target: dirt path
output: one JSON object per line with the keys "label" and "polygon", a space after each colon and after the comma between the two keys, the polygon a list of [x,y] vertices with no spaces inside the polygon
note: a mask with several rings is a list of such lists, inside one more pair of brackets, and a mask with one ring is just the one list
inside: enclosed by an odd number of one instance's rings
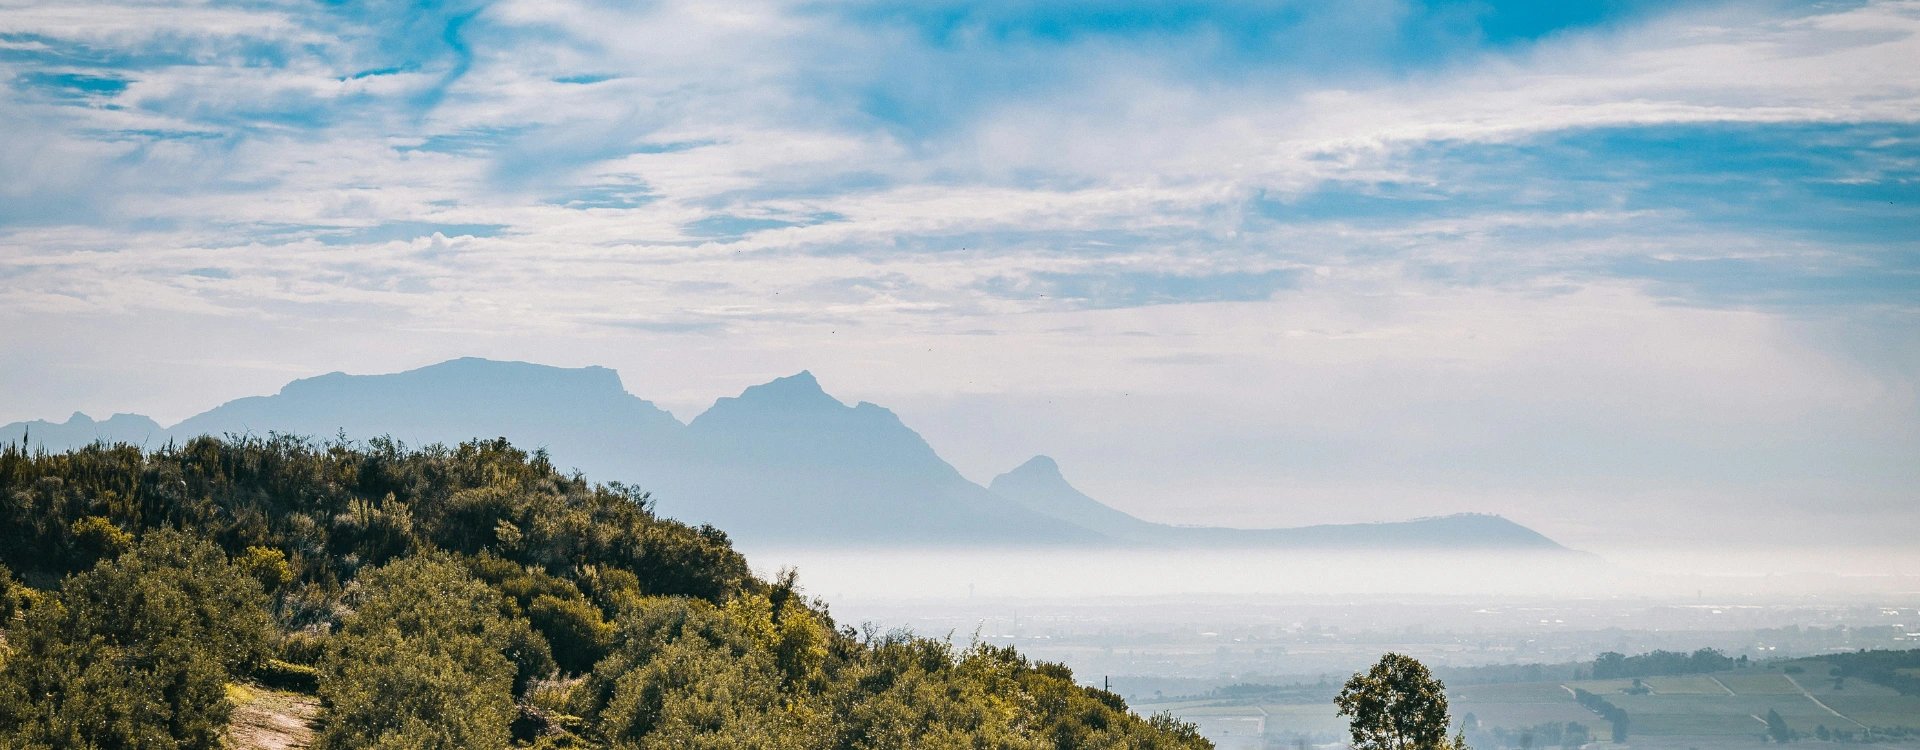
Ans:
{"label": "dirt path", "polygon": [[1787,680],[1791,684],[1797,689],[1810,701],[1820,708],[1837,717],[1865,730],[1867,726],[1842,714],[1821,701],[1803,686],[1791,675],[1783,675]]}
{"label": "dirt path", "polygon": [[1716,677],[1709,675],[1706,677],[1725,691],[1728,696],[1736,696],[1737,694],[1727,685]]}
{"label": "dirt path", "polygon": [[226,745],[229,750],[297,750],[309,747],[313,739],[315,719],[319,712],[318,700],[312,696],[268,689],[251,685],[230,685],[227,691],[235,706],[227,734]]}

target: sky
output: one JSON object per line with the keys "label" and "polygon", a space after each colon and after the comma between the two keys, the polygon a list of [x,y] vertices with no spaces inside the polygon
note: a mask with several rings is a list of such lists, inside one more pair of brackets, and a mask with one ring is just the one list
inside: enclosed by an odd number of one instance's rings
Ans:
{"label": "sky", "polygon": [[1513,2],[882,2],[48,3],[0,1],[0,422],[134,411],[167,422],[319,372],[393,372],[463,355],[618,368],[628,389],[686,418],[748,385],[809,368],[838,398],[889,405],[969,477],[983,482],[1039,452],[1053,456],[1087,494],[1156,521],[1254,526],[1497,511],[1575,546],[1621,553],[1711,541],[1730,546],[1857,544],[1920,552],[1920,268],[1920,2]]}

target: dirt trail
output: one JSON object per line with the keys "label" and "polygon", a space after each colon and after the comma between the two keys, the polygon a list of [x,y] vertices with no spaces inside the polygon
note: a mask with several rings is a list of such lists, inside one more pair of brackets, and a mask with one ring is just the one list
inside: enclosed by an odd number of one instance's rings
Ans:
{"label": "dirt trail", "polygon": [[1725,691],[1727,696],[1736,696],[1737,694],[1728,686],[1718,678],[1710,675],[1706,677],[1713,682],[1723,690]]}
{"label": "dirt trail", "polygon": [[314,736],[314,724],[320,708],[316,698],[303,694],[272,690],[252,685],[231,685],[228,689],[229,697],[235,706],[227,733],[226,745],[229,750],[299,750],[310,747]]}

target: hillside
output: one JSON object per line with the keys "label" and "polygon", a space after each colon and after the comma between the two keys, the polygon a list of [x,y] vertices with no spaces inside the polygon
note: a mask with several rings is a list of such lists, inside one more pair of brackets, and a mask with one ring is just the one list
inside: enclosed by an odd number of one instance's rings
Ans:
{"label": "hillside", "polygon": [[1047,546],[1072,545],[1206,547],[1230,546],[1377,549],[1560,550],[1559,544],[1508,520],[1489,516],[1462,516],[1404,522],[1283,529],[1214,529],[1147,523],[1089,498],[1067,483],[1052,460],[1041,456],[984,487],[967,480],[894,412],[873,403],[846,404],[827,393],[809,371],[778,379],[723,398],[685,425],[652,403],[626,392],[616,372],[600,367],[570,368],[466,358],[390,375],[331,374],[293,381],[273,395],[237,399],[164,429],[145,417],[124,414],[98,423],[79,413],[64,423],[34,422],[0,426],[0,441],[66,450],[104,439],[154,447],[207,435],[389,436],[410,445],[446,444],[496,437],[546,452],[557,465],[608,480],[624,481],[650,492],[660,514],[694,523],[717,524],[742,544],[828,547]]}
{"label": "hillside", "polygon": [[217,747],[225,737],[302,742],[312,719],[315,747],[543,748],[1207,748],[1189,726],[1166,717],[1140,719],[1114,694],[1079,686],[1065,666],[1031,661],[1011,649],[840,626],[822,600],[806,598],[793,576],[758,580],[721,530],[682,524],[656,515],[645,497],[621,487],[596,485],[499,440],[409,451],[389,441],[317,444],[294,438],[223,440],[203,438],[151,452],[124,444],[53,454],[0,449],[0,616],[9,649],[0,655],[0,747]]}

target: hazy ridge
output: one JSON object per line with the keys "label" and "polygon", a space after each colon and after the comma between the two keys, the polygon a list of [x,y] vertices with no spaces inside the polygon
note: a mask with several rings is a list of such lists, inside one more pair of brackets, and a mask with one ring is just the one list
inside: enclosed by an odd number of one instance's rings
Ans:
{"label": "hazy ridge", "polygon": [[722,399],[687,424],[624,389],[616,371],[600,367],[571,368],[465,357],[400,373],[373,375],[328,374],[293,381],[273,395],[239,398],[166,428],[143,415],[121,414],[100,422],[77,412],[65,422],[17,422],[0,427],[0,440],[62,450],[101,440],[153,446],[205,434],[294,434],[362,439],[383,434],[416,446],[499,436],[526,447],[546,449],[556,462],[593,476],[628,481],[652,492],[661,513],[692,522],[715,524],[746,543],[813,544],[826,547],[911,545],[1110,546],[1509,550],[1557,551],[1565,548],[1526,527],[1498,516],[1465,514],[1392,523],[1344,524],[1276,529],[1240,529],[1167,525],[1141,520],[1090,498],[1067,482],[1054,460],[1040,455],[983,487],[966,479],[891,410],[865,401],[850,407],[827,393],[809,371],[783,377]]}

